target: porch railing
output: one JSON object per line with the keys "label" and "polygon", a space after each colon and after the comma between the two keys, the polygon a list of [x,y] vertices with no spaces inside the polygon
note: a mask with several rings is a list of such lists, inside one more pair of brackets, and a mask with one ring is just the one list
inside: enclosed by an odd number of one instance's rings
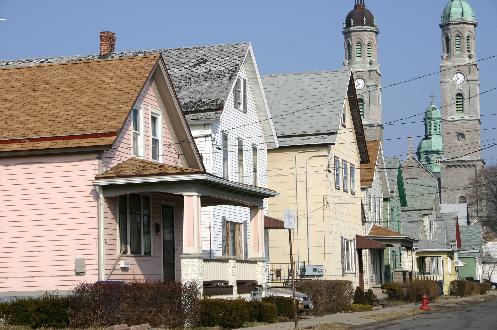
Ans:
{"label": "porch railing", "polygon": [[444,276],[442,275],[420,275],[418,274],[414,276],[414,279],[419,280],[427,280],[438,281],[442,281],[444,280]]}
{"label": "porch railing", "polygon": [[203,273],[204,281],[221,281],[236,282],[237,280],[246,281],[253,281],[257,280],[257,262],[253,261],[245,260],[223,259],[204,259]]}

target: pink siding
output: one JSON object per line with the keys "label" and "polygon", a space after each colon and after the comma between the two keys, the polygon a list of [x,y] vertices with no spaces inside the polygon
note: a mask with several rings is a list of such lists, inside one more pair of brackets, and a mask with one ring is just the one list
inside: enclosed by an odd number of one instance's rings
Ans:
{"label": "pink siding", "polygon": [[[152,112],[161,114],[162,124],[162,137],[163,141],[162,152],[162,162],[170,165],[179,166],[187,166],[175,135],[174,130],[165,110],[164,106],[156,89],[155,84],[149,83],[144,89],[135,106],[142,112],[143,124],[144,145],[143,156],[144,159],[151,160],[151,116]],[[131,157],[133,157],[132,141],[133,137],[131,121],[131,113],[130,113],[123,127],[112,148],[104,153],[104,168],[107,169],[113,167]]]}
{"label": "pink siding", "polygon": [[[97,218],[95,192],[91,183],[97,172],[98,161],[96,155],[85,155],[47,156],[0,159],[0,176],[2,180],[0,186],[0,238],[0,292],[36,291],[41,290],[69,290],[82,281],[95,281],[97,277]],[[86,276],[76,276],[74,272],[74,258],[86,258]]]}
{"label": "pink siding", "polygon": [[152,256],[122,256],[120,260],[128,260],[130,265],[129,269],[121,269],[117,261],[119,247],[117,218],[117,198],[112,198],[106,199],[107,208],[105,213],[106,223],[105,227],[106,239],[106,274],[109,274],[114,265],[116,265],[112,271],[110,278],[112,280],[137,280],[158,281],[162,280],[162,232],[155,233],[155,223],[161,224],[161,208],[162,202],[175,207],[175,223],[176,267],[177,279],[181,279],[180,272],[180,257],[182,249],[182,219],[183,215],[182,204],[182,198],[175,199],[165,195],[157,193],[152,193],[151,195],[152,241]]}

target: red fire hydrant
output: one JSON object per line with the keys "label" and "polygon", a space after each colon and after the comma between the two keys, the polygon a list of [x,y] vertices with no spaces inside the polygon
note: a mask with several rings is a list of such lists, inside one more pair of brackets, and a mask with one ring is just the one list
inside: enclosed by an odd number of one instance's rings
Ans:
{"label": "red fire hydrant", "polygon": [[429,311],[432,309],[429,306],[429,298],[425,293],[422,298],[422,304],[420,308],[420,310],[425,311]]}

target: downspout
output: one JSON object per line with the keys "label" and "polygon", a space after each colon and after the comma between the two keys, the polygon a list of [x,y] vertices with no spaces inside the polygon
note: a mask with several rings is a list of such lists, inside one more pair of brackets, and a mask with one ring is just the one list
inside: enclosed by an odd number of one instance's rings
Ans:
{"label": "downspout", "polygon": [[106,281],[105,274],[105,239],[104,234],[105,236],[104,227],[104,203],[103,188],[99,186],[96,186],[97,198],[98,222],[98,281]]}

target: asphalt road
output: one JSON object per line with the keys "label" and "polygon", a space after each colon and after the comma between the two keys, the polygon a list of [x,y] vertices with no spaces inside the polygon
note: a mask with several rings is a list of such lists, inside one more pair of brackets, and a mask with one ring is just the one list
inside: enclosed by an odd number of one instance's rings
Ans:
{"label": "asphalt road", "polygon": [[363,329],[401,330],[421,329],[454,330],[463,329],[467,330],[472,329],[488,329],[497,330],[497,300],[482,302],[452,309],[429,312],[425,314],[418,315],[412,318],[387,322],[368,327],[360,328]]}

